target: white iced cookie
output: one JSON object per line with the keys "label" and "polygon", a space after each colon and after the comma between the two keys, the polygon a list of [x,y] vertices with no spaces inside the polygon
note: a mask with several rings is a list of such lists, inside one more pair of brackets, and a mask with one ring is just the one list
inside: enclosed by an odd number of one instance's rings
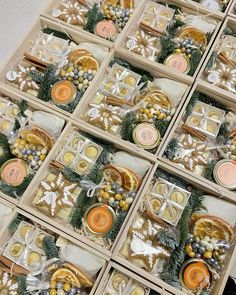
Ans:
{"label": "white iced cookie", "polygon": [[157,78],[159,79],[155,79],[151,84],[150,82],[149,89],[152,90],[153,90],[157,88],[161,90],[167,94],[169,98],[171,103],[171,107],[175,107],[178,105],[182,98],[187,88],[187,85],[180,83],[170,79],[164,78]]}
{"label": "white iced cookie", "polygon": [[113,154],[113,158],[111,161],[111,163],[117,166],[118,166],[130,169],[131,170],[137,175],[141,178],[142,178],[151,166],[151,163],[148,161],[131,155],[125,152],[120,151]]}

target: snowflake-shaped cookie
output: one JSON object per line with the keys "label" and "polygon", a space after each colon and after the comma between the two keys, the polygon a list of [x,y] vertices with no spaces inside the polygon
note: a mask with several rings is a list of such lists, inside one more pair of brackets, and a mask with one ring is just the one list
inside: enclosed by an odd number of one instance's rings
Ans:
{"label": "snowflake-shaped cookie", "polygon": [[195,167],[199,165],[199,166],[203,166],[207,165],[208,161],[207,144],[194,138],[189,134],[182,134],[178,142],[180,149],[180,151],[177,156],[175,156],[172,160],[174,163],[181,164],[187,169],[191,171],[194,171]]}
{"label": "snowflake-shaped cookie", "polygon": [[216,68],[211,69],[209,70],[209,74],[207,78],[209,82],[215,85],[231,92],[235,92],[236,90],[236,69],[225,64],[221,62],[217,64]]}
{"label": "snowflake-shaped cookie", "polygon": [[74,183],[70,183],[64,179],[62,173],[59,173],[58,177],[53,181],[42,181],[40,185],[44,191],[43,195],[40,198],[36,203],[37,206],[45,206],[49,208],[49,212],[52,217],[53,217],[57,214],[60,209],[67,207],[71,208],[75,205],[75,201],[73,197],[72,193],[76,186],[76,184]]}
{"label": "snowflake-shaped cookie", "polygon": [[18,289],[18,285],[14,276],[12,276],[6,272],[1,271],[0,276],[0,294],[17,295],[19,294]]}
{"label": "snowflake-shaped cookie", "polygon": [[88,12],[88,9],[85,7],[81,5],[80,5],[78,1],[69,1],[65,3],[62,3],[60,7],[60,8],[53,12],[53,15],[57,16],[60,20],[64,21],[69,24],[81,26],[84,26],[86,23],[86,16]]}
{"label": "snowflake-shaped cookie", "polygon": [[[21,65],[18,65],[17,70],[18,71],[11,71],[12,73],[12,75],[15,79],[12,78],[10,81],[12,81],[17,86],[20,91],[26,92],[31,91],[35,91],[37,92],[39,88],[38,84],[34,81],[30,75],[30,72],[36,70],[36,68],[32,66],[33,67],[25,67]],[[9,71],[8,74],[10,73]],[[8,78],[8,75],[7,76]]]}
{"label": "snowflake-shaped cookie", "polygon": [[100,126],[103,130],[108,131],[115,125],[119,125],[122,123],[122,119],[120,117],[120,108],[118,107],[114,107],[110,105],[100,104],[90,104],[91,108],[88,113],[89,117],[90,117],[88,121],[89,123],[94,124]]}
{"label": "snowflake-shaped cookie", "polygon": [[142,30],[138,31],[136,31],[133,35],[129,36],[127,42],[126,41],[126,46],[129,50],[130,51],[138,54],[142,56],[143,57],[153,60],[156,52],[157,42],[158,44],[158,39],[157,37],[153,37],[146,33]]}
{"label": "snowflake-shaped cookie", "polygon": [[157,236],[158,232],[153,223],[148,219],[143,224],[142,228],[132,228],[130,232],[131,233],[130,254],[130,259],[140,259],[144,262],[145,266],[148,271],[152,271],[156,264],[158,258],[165,258],[169,257],[170,253],[166,248],[159,244],[157,240]]}

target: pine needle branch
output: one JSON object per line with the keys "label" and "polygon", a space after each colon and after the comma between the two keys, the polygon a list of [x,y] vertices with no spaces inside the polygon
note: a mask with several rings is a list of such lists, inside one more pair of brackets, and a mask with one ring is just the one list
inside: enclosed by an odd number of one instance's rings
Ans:
{"label": "pine needle branch", "polygon": [[170,160],[174,158],[177,153],[179,149],[179,145],[178,140],[177,138],[172,138],[169,142],[166,148],[164,153],[167,157]]}
{"label": "pine needle branch", "polygon": [[137,123],[137,121],[136,116],[134,112],[128,112],[124,117],[122,121],[121,132],[121,136],[123,140],[127,140],[128,141],[133,142],[133,135],[132,137],[134,127]]}
{"label": "pine needle branch", "polygon": [[18,275],[17,278],[18,287],[18,291],[20,295],[25,295],[27,292],[27,287],[26,276],[22,275]]}
{"label": "pine needle branch", "polygon": [[202,52],[198,49],[192,52],[192,55],[190,61],[190,72],[189,70],[188,75],[193,76],[196,71],[197,68],[201,60],[202,56]]}
{"label": "pine needle branch", "polygon": [[17,214],[15,218],[13,219],[8,228],[11,232],[15,232],[18,228],[21,222],[23,221],[27,221],[29,219],[24,216],[20,214]]}
{"label": "pine needle branch", "polygon": [[158,60],[159,63],[163,63],[166,58],[172,53],[174,52],[175,48],[175,44],[173,40],[172,41],[172,37],[168,36],[162,36],[160,39],[161,48],[161,52],[159,57]]}
{"label": "pine needle branch", "polygon": [[162,138],[165,134],[169,126],[170,122],[170,121],[163,120],[159,120],[155,122],[155,124],[156,130],[157,128],[160,133],[160,134]]}
{"label": "pine needle branch", "polygon": [[96,4],[94,4],[92,8],[92,9],[89,10],[88,14],[87,18],[88,17],[87,23],[85,27],[85,30],[91,32],[89,33],[93,33],[95,27],[98,22],[104,19],[104,17],[100,10],[99,6]]}
{"label": "pine needle branch", "polygon": [[48,34],[52,34],[56,37],[66,40],[70,40],[68,41],[73,42],[75,43],[70,35],[60,31],[52,29],[47,27],[48,28],[44,28],[43,31],[43,33]]}
{"label": "pine needle branch", "polygon": [[33,177],[33,175],[28,175],[20,185],[16,186],[9,185],[2,181],[0,181],[0,191],[4,192],[3,193],[12,197],[15,198],[22,196],[32,179]]}
{"label": "pine needle branch", "polygon": [[45,236],[43,240],[43,250],[46,256],[47,260],[54,258],[59,258],[59,249],[56,245],[53,239],[53,237],[49,236]]}
{"label": "pine needle branch", "polygon": [[106,236],[107,239],[112,241],[113,243],[114,241],[115,240],[122,225],[123,224],[127,214],[126,212],[120,212],[117,214],[116,221],[112,229]]}

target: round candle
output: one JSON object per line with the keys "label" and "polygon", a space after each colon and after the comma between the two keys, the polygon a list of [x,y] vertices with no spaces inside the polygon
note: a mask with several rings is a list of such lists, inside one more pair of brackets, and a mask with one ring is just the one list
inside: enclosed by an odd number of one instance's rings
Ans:
{"label": "round candle", "polygon": [[118,31],[116,26],[115,23],[109,20],[104,20],[99,22],[98,22],[96,26],[95,27],[94,33],[99,36],[105,38],[110,38],[116,35]]}
{"label": "round candle", "polygon": [[113,225],[114,221],[114,212],[112,208],[106,205],[96,204],[88,210],[87,217],[86,219],[89,230],[94,233],[100,235],[104,235],[110,231]]}
{"label": "round candle", "polygon": [[211,280],[211,275],[207,266],[204,262],[195,260],[197,261],[192,262],[187,265],[183,271],[182,275],[183,277],[183,282],[186,287],[191,290],[197,290],[200,286],[202,290],[203,289],[207,287]]}
{"label": "round candle", "polygon": [[17,159],[12,159],[4,163],[1,169],[1,179],[8,184],[10,184],[14,186],[17,186],[21,184],[26,176],[28,175],[28,165],[23,160]]}
{"label": "round candle", "polygon": [[236,187],[236,165],[233,161],[227,160],[222,160],[218,162],[214,169],[214,176],[217,183],[229,189],[235,189]]}
{"label": "round candle", "polygon": [[171,54],[169,57],[168,56],[164,62],[165,65],[177,71],[178,72],[187,74],[190,69],[190,65],[188,57],[183,54],[179,53],[173,53],[175,54]]}
{"label": "round candle", "polygon": [[155,148],[158,144],[160,140],[160,134],[158,130],[156,129],[154,125],[147,123],[142,123],[138,125],[137,125],[135,129],[133,131],[133,138],[135,143],[141,147],[145,149],[151,149]]}
{"label": "round candle", "polygon": [[68,104],[72,102],[75,98],[77,94],[77,92],[76,88],[73,83],[72,83],[69,81],[61,81],[57,82],[52,86],[51,95],[53,101],[57,104],[67,105]]}

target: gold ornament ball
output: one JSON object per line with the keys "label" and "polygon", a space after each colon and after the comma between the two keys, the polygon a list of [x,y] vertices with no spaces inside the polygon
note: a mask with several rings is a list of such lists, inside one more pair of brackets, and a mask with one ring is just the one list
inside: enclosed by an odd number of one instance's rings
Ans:
{"label": "gold ornament ball", "polygon": [[120,194],[115,194],[115,197],[114,195],[115,200],[119,201],[122,200],[122,195]]}
{"label": "gold ornament ball", "polygon": [[64,283],[63,287],[64,291],[68,292],[71,288],[71,285],[68,283]]}

